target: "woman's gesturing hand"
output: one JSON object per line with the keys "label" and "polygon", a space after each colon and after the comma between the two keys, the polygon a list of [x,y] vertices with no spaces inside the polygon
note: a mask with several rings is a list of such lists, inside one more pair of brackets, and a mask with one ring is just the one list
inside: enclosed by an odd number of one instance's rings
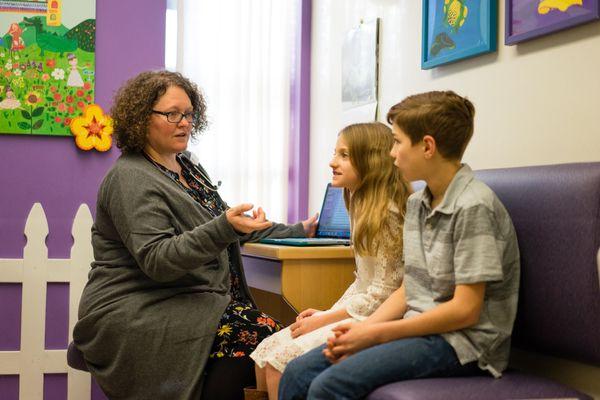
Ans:
{"label": "woman's gesturing hand", "polygon": [[272,222],[267,220],[265,213],[259,206],[258,210],[253,211],[253,216],[246,215],[245,212],[253,209],[253,204],[245,203],[229,208],[226,212],[226,217],[228,221],[236,231],[245,234],[260,230],[263,230],[272,226]]}
{"label": "woman's gesturing hand", "polygon": [[302,223],[306,237],[314,237],[316,233],[318,217],[318,213],[313,216],[303,221],[302,222]]}

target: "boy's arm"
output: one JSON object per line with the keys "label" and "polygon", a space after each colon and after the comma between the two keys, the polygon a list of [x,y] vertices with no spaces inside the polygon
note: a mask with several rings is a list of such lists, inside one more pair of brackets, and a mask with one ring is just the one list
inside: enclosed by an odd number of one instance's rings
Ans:
{"label": "boy's arm", "polygon": [[422,336],[433,334],[437,334],[460,330],[474,325],[478,322],[484,299],[486,283],[478,283],[457,285],[452,299],[428,311],[410,318],[379,323],[375,331],[376,343],[382,343],[407,337]]}
{"label": "boy's arm", "polygon": [[375,323],[395,320],[403,317],[406,311],[406,302],[404,284],[403,282],[402,285],[391,294],[369,317],[364,320],[365,323]]}
{"label": "boy's arm", "polygon": [[[404,338],[437,334],[464,329],[477,323],[483,304],[485,292],[485,283],[457,285],[452,299],[434,308],[416,316],[406,319],[377,321],[379,317],[390,317],[394,310],[391,305],[386,305],[393,297],[404,293],[404,284],[373,314],[371,319],[364,321],[372,323],[361,323],[341,327],[336,333],[336,337],[328,342],[328,347],[324,353],[330,361],[335,362],[363,349],[387,342]],[[405,300],[402,307],[406,308]]]}
{"label": "boy's arm", "polygon": [[454,252],[453,266],[456,284],[452,299],[411,318],[370,324],[358,324],[342,327],[336,331],[336,338],[327,343],[332,355],[339,358],[374,345],[402,338],[444,333],[459,330],[477,324],[484,302],[486,283],[504,279],[501,255],[498,250],[497,242],[506,240],[498,227],[494,212],[482,204],[478,204],[461,210],[457,216],[453,234]]}

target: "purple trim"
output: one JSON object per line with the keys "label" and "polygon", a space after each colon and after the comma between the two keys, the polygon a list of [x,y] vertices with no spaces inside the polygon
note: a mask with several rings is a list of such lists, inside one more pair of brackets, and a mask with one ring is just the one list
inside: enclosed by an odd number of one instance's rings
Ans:
{"label": "purple trim", "polygon": [[[20,350],[21,322],[22,298],[22,283],[0,283],[0,301],[2,305],[0,308],[0,351],[16,351]],[[0,384],[0,393],[3,393],[2,387]]]}
{"label": "purple trim", "polygon": [[[522,11],[529,7],[537,8],[537,3],[530,0],[507,0],[506,4],[505,27],[505,45],[511,45],[545,35],[596,20],[600,18],[599,4],[598,0],[584,0],[583,6],[573,6],[564,12],[560,12],[554,9],[544,16],[536,14],[534,19],[533,14]],[[521,28],[522,33],[514,33],[514,26],[519,23],[524,25],[531,24],[531,26]],[[515,15],[520,11],[522,15],[521,20],[516,20]]]}
{"label": "purple trim", "polygon": [[19,375],[0,375],[0,394],[2,395],[1,400],[19,400]]}
{"label": "purple trim", "polygon": [[310,131],[310,80],[311,58],[311,24],[312,0],[297,0],[298,27],[293,45],[291,67],[290,108],[289,168],[288,173],[288,222],[295,222],[308,217],[309,159]]}
{"label": "purple trim", "polygon": [[108,399],[101,389],[98,384],[94,378],[92,378],[91,389],[91,400],[108,400]]}
{"label": "purple trim", "polygon": [[[94,213],[97,189],[102,178],[119,154],[115,146],[108,153],[86,152],[77,149],[71,137],[33,137],[18,135],[0,135],[0,191],[0,258],[21,258],[25,242],[23,231],[28,214],[34,202],[41,202],[47,216],[50,234],[47,239],[50,258],[68,258],[72,244],[71,231],[72,221],[80,204],[86,202]],[[97,2],[96,71],[96,101],[105,111],[109,110],[114,92],[123,82],[143,70],[164,68],[164,38],[166,2],[141,0],[103,0]]]}
{"label": "purple trim", "polygon": [[69,314],[69,283],[47,283],[46,306],[45,331],[45,349],[66,349],[68,346],[69,334],[68,330]]}
{"label": "purple trim", "polygon": [[68,392],[67,374],[44,374],[43,393],[43,400],[64,400],[68,398],[67,392]]}

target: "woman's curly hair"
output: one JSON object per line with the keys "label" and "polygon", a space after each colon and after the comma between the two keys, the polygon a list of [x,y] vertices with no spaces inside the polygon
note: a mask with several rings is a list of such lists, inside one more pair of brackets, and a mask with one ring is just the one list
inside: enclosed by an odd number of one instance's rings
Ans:
{"label": "woman's curly hair", "polygon": [[206,108],[205,100],[197,85],[179,73],[167,71],[147,71],[140,74],[126,82],[116,93],[111,113],[117,147],[121,149],[121,153],[132,153],[141,152],[146,144],[146,136],[153,108],[169,87],[174,86],[179,87],[186,92],[191,102],[194,112],[192,124],[191,138],[193,139],[207,127]]}

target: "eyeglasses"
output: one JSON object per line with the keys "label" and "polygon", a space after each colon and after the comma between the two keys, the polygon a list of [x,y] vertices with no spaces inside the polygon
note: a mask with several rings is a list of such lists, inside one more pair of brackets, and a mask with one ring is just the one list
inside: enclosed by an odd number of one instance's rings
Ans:
{"label": "eyeglasses", "polygon": [[167,122],[177,124],[181,122],[184,118],[189,122],[193,122],[196,113],[194,112],[183,113],[175,111],[167,112],[165,112],[154,110],[151,111],[154,113],[166,116]]}

